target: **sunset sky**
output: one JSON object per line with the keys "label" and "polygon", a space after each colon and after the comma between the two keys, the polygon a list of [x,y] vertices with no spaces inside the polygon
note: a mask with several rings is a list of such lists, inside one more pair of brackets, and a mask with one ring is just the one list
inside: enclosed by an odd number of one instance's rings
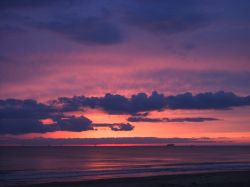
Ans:
{"label": "sunset sky", "polygon": [[96,143],[100,144],[121,143],[198,143],[250,143],[250,0],[244,0],[90,0],[0,0],[0,144],[37,143],[43,142],[67,144],[86,144]]}

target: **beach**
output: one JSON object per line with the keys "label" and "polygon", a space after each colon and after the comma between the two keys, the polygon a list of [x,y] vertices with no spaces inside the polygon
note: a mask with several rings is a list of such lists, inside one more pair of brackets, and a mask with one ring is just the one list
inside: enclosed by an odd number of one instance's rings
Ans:
{"label": "beach", "polygon": [[231,172],[217,172],[209,173],[191,174],[169,175],[156,176],[144,177],[124,178],[106,179],[92,180],[88,181],[68,182],[55,182],[42,184],[26,185],[22,185],[22,187],[57,187],[61,186],[66,187],[139,187],[137,186],[144,187],[250,187],[250,171],[233,171]]}

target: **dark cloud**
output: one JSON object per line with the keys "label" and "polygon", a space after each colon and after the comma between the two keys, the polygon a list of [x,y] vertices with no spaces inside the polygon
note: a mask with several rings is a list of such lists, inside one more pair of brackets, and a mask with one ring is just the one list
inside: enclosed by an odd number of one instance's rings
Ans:
{"label": "dark cloud", "polygon": [[66,37],[83,44],[100,44],[107,45],[111,44],[120,43],[122,40],[122,35],[118,25],[106,20],[105,18],[93,17],[78,17],[70,18],[66,17],[65,19],[43,23],[37,24],[37,27],[47,29],[53,32],[64,35]]}
{"label": "dark cloud", "polygon": [[155,118],[139,117],[129,117],[128,120],[130,122],[202,122],[209,121],[220,120],[216,118],[205,118],[201,117],[189,118]]}
{"label": "dark cloud", "polygon": [[176,33],[188,31],[192,31],[206,26],[209,24],[211,19],[203,12],[199,11],[199,5],[198,1],[177,1],[171,0],[155,1],[148,0],[144,1],[139,1],[128,4],[127,16],[128,22],[134,26],[153,31],[171,34],[172,33]]}
{"label": "dark cloud", "polygon": [[57,126],[55,125],[43,125],[38,119],[26,118],[14,118],[12,119],[0,119],[0,134],[13,134],[17,135],[17,134],[36,133],[41,133],[52,132],[57,130]]}
{"label": "dark cloud", "polygon": [[175,96],[165,96],[154,91],[150,96],[144,93],[139,93],[129,98],[119,95],[107,94],[103,97],[92,97],[76,96],[72,98],[68,98],[64,97],[53,101],[51,105],[61,105],[63,106],[62,110],[68,111],[72,109],[73,110],[81,110],[82,107],[101,108],[106,112],[110,114],[126,114],[137,115],[143,112],[148,112],[156,110],[160,111],[166,109],[230,109],[231,107],[246,106],[250,106],[250,96],[244,97],[238,96],[231,92],[224,92],[222,91],[214,93],[210,92],[202,93],[196,95],[192,95],[191,93],[180,94]]}
{"label": "dark cloud", "polygon": [[111,130],[116,131],[130,131],[134,129],[134,126],[130,125],[132,124],[126,123],[128,124],[116,124],[112,126],[111,125]]}
{"label": "dark cloud", "polygon": [[53,118],[54,122],[53,124],[47,124],[47,125],[42,123],[41,120],[32,118],[22,118],[4,119],[0,119],[0,134],[15,134],[13,135],[32,133],[45,133],[50,132],[61,131],[78,132],[92,130],[96,130],[95,126],[96,127],[107,127],[111,129],[113,131],[130,131],[134,129],[134,126],[128,123],[100,124],[96,124],[92,123],[92,121],[85,117],[81,116],[82,117],[66,116],[57,116]]}
{"label": "dark cloud", "polygon": [[92,125],[92,121],[85,117],[81,116],[82,117],[67,116],[66,117],[58,118],[53,118],[55,121],[60,130],[63,131],[79,132],[89,130],[94,130],[93,126]]}
{"label": "dark cloud", "polygon": [[113,131],[130,131],[134,129],[134,126],[128,123],[120,123],[106,124],[108,123],[101,124],[96,123],[92,125],[95,127],[108,127]]}
{"label": "dark cloud", "polygon": [[165,99],[163,94],[160,94],[155,91],[149,96],[144,93],[139,93],[135,95],[134,94],[131,98],[127,98],[121,95],[116,94],[116,95],[108,93],[103,97],[92,97],[76,96],[72,98],[67,98],[65,97],[59,98],[56,100],[52,101],[52,105],[62,104],[63,105],[63,109],[62,110],[68,111],[72,109],[74,110],[78,110],[82,107],[101,108],[108,113],[113,114],[137,114],[144,111],[161,110],[166,106]]}
{"label": "dark cloud", "polygon": [[[0,134],[15,134],[38,133],[42,133],[60,131],[65,131],[78,132],[90,130],[94,130],[94,126],[95,127],[101,126],[100,124],[93,124],[91,120],[87,118],[82,116],[78,117],[70,116],[63,114],[62,110],[49,105],[41,104],[34,100],[28,100],[8,99],[6,100],[0,100]],[[104,126],[108,127],[113,131],[128,131],[133,130],[134,127],[130,124],[116,123],[114,124],[101,124]],[[41,122],[45,119],[50,119],[54,121],[54,123],[47,125]]]}
{"label": "dark cloud", "polygon": [[57,112],[57,110],[52,108],[53,107],[43,104],[39,103],[35,100],[29,99],[24,100],[16,99],[7,99],[5,100],[0,100],[0,119],[8,119],[25,118],[29,118],[38,119],[47,118],[51,117],[51,114],[55,112]]}
{"label": "dark cloud", "polygon": [[65,97],[61,97],[46,104],[39,103],[35,100],[29,99],[24,100],[12,99],[0,100],[0,118],[38,118],[36,119],[50,118],[63,112],[72,111],[77,111],[82,110],[83,107],[100,108],[110,114],[130,114],[140,116],[147,116],[149,111],[169,109],[228,109],[232,107],[242,106],[246,106],[250,105],[250,96],[242,97],[238,96],[231,92],[224,92],[222,91],[213,93],[211,92],[202,93],[195,95],[188,93],[181,94],[173,96],[165,96],[155,91],[150,95],[144,93],[140,93],[133,95],[129,98],[121,95],[107,94],[102,97],[95,97],[75,96],[71,98]]}
{"label": "dark cloud", "polygon": [[[2,0],[0,4],[1,9],[7,10],[11,9],[11,13],[15,12],[17,16],[13,21],[7,21],[7,24],[14,23],[14,26],[33,26],[39,29],[45,29],[60,34],[77,42],[83,44],[100,44],[107,45],[119,43],[123,41],[124,37],[121,30],[127,32],[128,24],[152,31],[158,31],[164,33],[174,33],[192,30],[206,26],[209,22],[209,18],[203,13],[199,12],[197,6],[197,2],[191,1],[188,2],[162,1],[153,2],[155,1],[129,1],[125,3],[103,2],[99,1],[59,0],[52,1],[46,0],[34,0],[36,1],[28,0],[19,1],[17,0]],[[42,16],[33,12],[32,17],[28,12],[26,15],[25,9],[34,10],[38,8],[44,8],[40,14],[49,14],[48,18],[45,19],[41,18]],[[22,17],[23,21],[17,21]],[[18,11],[23,11],[23,14],[22,14]],[[121,25],[123,29],[120,28]]]}
{"label": "dark cloud", "polygon": [[145,117],[149,115],[149,112],[139,112],[134,115],[132,116],[137,117]]}
{"label": "dark cloud", "polygon": [[144,93],[139,93],[135,95],[134,94],[131,98],[127,98],[123,96],[119,95],[107,94],[102,98],[98,99],[100,100],[100,107],[102,108],[109,113],[113,114],[130,113],[130,114],[137,113],[143,111],[160,110],[164,108],[164,96],[161,94],[156,93],[158,92],[153,92],[152,95],[148,96]]}
{"label": "dark cloud", "polygon": [[[71,98],[63,97],[46,104],[39,103],[35,100],[27,99],[26,100],[12,99],[0,100],[0,134],[12,134],[37,133],[41,133],[59,131],[70,131],[77,132],[89,130],[94,130],[94,127],[103,126],[109,127],[112,131],[129,131],[133,130],[134,126],[128,123],[100,124],[94,124],[91,120],[84,117],[65,116],[64,112],[69,111],[78,111],[83,110],[84,107],[99,108],[110,114],[129,114],[134,116],[128,119],[128,121],[133,122],[137,122],[141,121],[148,122],[198,122],[218,120],[214,118],[147,118],[148,112],[156,110],[173,109],[229,109],[233,107],[246,106],[250,106],[250,96],[244,97],[238,96],[233,93],[220,91],[215,93],[210,92],[193,95],[190,93],[181,94],[174,96],[165,96],[154,91],[150,96],[144,93],[139,93],[128,98],[120,95],[107,94],[103,97],[92,97],[76,96]],[[45,119],[52,119],[55,123],[48,125],[44,125],[41,121]]]}
{"label": "dark cloud", "polygon": [[170,96],[166,98],[167,102],[167,107],[171,109],[229,109],[232,107],[245,106],[249,106],[250,104],[250,96],[244,97],[242,97],[238,96],[231,92],[227,92],[219,91],[221,92],[211,93],[211,92],[196,94],[198,95],[193,95],[190,93],[181,94],[174,96]]}
{"label": "dark cloud", "polygon": [[[33,27],[37,29],[45,29],[70,39],[81,44],[92,44],[109,45],[122,42],[123,38],[119,24],[106,17],[104,13],[102,13],[102,8],[99,9],[95,6],[105,6],[100,2],[83,1],[75,0],[57,0],[53,1],[47,0],[26,0],[22,1],[14,0],[4,0],[0,2],[0,10],[3,10],[1,14],[0,19],[4,22],[0,24],[0,31],[4,31],[5,35],[11,33],[7,31],[20,33],[23,27],[25,31],[30,29],[27,27]],[[39,8],[39,13],[35,12]]]}
{"label": "dark cloud", "polygon": [[78,132],[90,130],[94,130],[91,120],[87,119],[88,118],[82,117],[64,116],[65,117],[60,116],[60,117],[53,118],[54,122],[53,124],[42,124],[41,119],[29,118],[16,118],[10,119],[6,118],[0,119],[0,134],[11,134],[18,135],[16,134],[36,133],[43,133],[59,131],[65,131]]}

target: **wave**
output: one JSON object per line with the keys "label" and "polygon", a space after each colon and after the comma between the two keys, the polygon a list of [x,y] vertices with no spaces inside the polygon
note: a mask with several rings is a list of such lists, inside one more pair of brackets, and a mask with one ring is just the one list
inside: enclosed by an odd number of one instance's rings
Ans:
{"label": "wave", "polygon": [[40,183],[54,181],[69,181],[78,179],[83,180],[97,179],[104,178],[114,178],[126,176],[139,176],[156,175],[167,174],[196,173],[218,171],[225,171],[246,170],[250,170],[250,163],[243,162],[231,163],[233,162],[216,163],[207,162],[203,163],[184,163],[174,164],[160,165],[156,166],[150,165],[137,167],[125,168],[118,168],[87,170],[72,171],[48,170],[16,170],[0,171],[0,184],[5,186],[8,185],[23,183],[21,184],[34,183]]}

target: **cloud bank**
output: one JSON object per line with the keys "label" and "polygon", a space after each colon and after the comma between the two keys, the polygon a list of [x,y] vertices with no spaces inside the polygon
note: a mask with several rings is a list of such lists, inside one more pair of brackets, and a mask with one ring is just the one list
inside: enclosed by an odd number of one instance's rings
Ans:
{"label": "cloud bank", "polygon": [[99,108],[110,114],[127,114],[136,115],[137,113],[151,111],[156,110],[160,111],[166,109],[230,109],[233,107],[246,106],[250,106],[250,96],[242,97],[238,96],[231,92],[224,92],[222,91],[213,93],[211,92],[202,93],[195,95],[188,93],[180,94],[173,96],[166,96],[155,91],[149,96],[145,93],[140,93],[133,95],[129,98],[121,95],[115,95],[109,93],[102,97],[94,97],[76,96],[71,98],[63,97],[59,98],[56,100],[52,101],[52,105],[61,105],[63,111],[69,111],[80,110],[82,107]]}
{"label": "cloud bank", "polygon": [[[36,133],[43,133],[59,131],[63,131],[78,132],[90,130],[96,130],[95,127],[104,126],[109,128],[113,131],[128,131],[133,130],[134,127],[128,123],[102,124],[95,124],[89,119],[83,116],[78,117],[66,115],[61,110],[49,105],[43,104],[31,99],[27,100],[9,99],[4,100],[0,100],[0,134],[12,134],[19,135],[17,134]],[[50,124],[45,124],[41,121],[46,119],[50,119],[54,122]]]}
{"label": "cloud bank", "polygon": [[[127,97],[120,95],[115,95],[109,93],[102,97],[94,97],[76,96],[71,98],[63,97],[51,101],[46,104],[40,103],[35,100],[29,99],[24,100],[16,99],[12,99],[0,100],[0,134],[14,134],[37,133],[42,133],[60,131],[65,131],[78,132],[90,130],[95,130],[99,127],[107,127],[114,131],[130,131],[134,129],[133,125],[129,123],[93,123],[91,120],[83,116],[78,117],[67,115],[64,112],[84,111],[85,107],[100,109],[109,114],[114,114],[116,115],[127,114],[132,116],[128,118],[128,122],[201,122],[219,120],[215,118],[204,118],[200,117],[192,118],[146,118],[148,112],[155,111],[161,111],[167,109],[171,110],[178,109],[199,109],[203,110],[212,109],[231,109],[232,107],[249,106],[250,104],[250,96],[243,97],[235,95],[234,93],[221,91],[214,93],[210,92],[193,95],[190,93],[181,94],[173,96],[166,96],[155,91],[149,96],[145,93],[140,93]],[[43,120],[50,119],[54,121],[50,124],[44,124]]]}

